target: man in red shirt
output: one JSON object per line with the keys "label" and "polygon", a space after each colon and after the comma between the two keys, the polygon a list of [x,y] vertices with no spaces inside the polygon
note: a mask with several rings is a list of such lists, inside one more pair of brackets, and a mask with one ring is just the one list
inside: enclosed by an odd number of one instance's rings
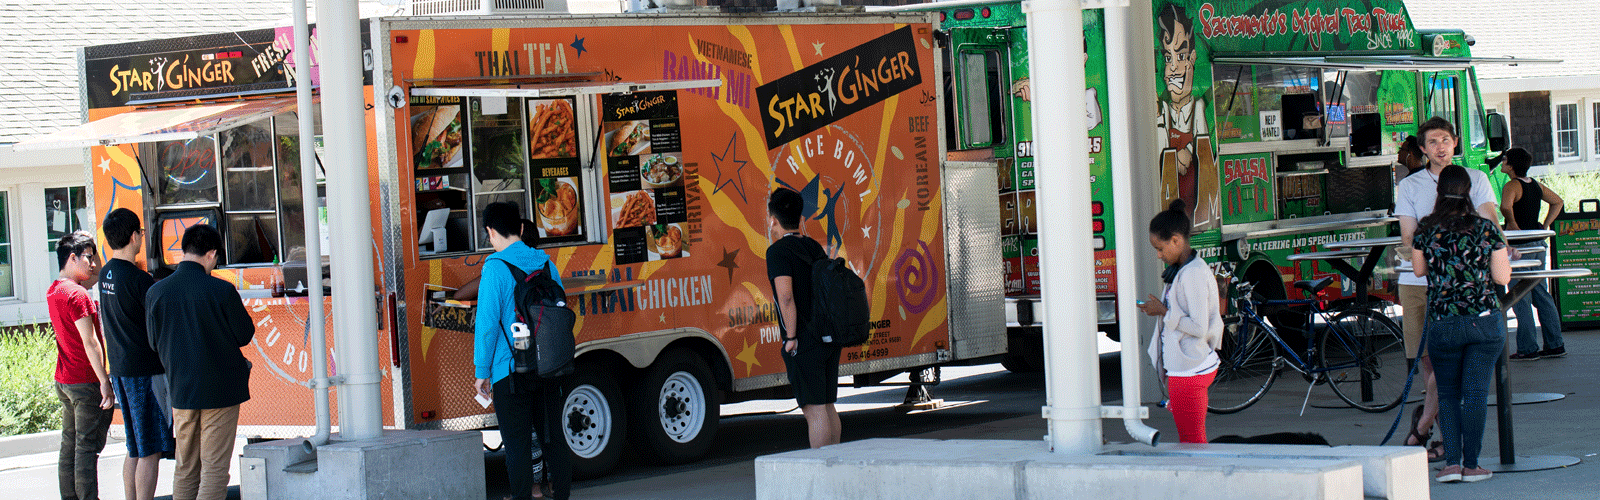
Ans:
{"label": "man in red shirt", "polygon": [[62,238],[57,245],[60,274],[47,291],[47,303],[55,333],[58,355],[54,377],[58,398],[62,404],[62,441],[58,463],[58,476],[62,499],[98,500],[97,462],[104,447],[111,419],[114,397],[106,367],[103,337],[99,330],[97,308],[85,288],[95,284],[99,262],[92,235],[85,231],[77,231]]}

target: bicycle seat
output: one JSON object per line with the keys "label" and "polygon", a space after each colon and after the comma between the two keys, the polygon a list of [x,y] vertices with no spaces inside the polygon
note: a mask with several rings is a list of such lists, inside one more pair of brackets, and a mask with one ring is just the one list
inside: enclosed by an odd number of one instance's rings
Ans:
{"label": "bicycle seat", "polygon": [[1330,276],[1315,280],[1301,280],[1294,282],[1293,286],[1298,289],[1304,290],[1308,295],[1317,293],[1332,284],[1334,278]]}

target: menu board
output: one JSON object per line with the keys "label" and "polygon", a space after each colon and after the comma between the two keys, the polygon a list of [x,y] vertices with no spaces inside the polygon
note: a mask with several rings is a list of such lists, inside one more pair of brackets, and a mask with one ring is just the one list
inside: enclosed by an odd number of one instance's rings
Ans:
{"label": "menu board", "polygon": [[683,257],[689,255],[684,167],[676,92],[667,91],[604,96],[602,100],[602,145],[607,161],[607,178],[609,186],[609,215],[617,265]]}
{"label": "menu board", "polygon": [[531,99],[527,100],[529,173],[533,183],[532,194],[538,233],[534,246],[543,247],[584,241],[582,195],[581,162],[578,156],[577,129],[573,100],[566,98],[551,99]]}
{"label": "menu board", "polygon": [[[1590,327],[1600,325],[1600,211],[1580,211],[1561,215],[1550,228],[1557,233],[1550,240],[1554,268],[1586,268],[1598,274],[1580,278],[1555,279],[1555,296],[1560,313],[1563,329]],[[1593,200],[1584,200],[1579,204],[1580,208],[1600,204]]]}

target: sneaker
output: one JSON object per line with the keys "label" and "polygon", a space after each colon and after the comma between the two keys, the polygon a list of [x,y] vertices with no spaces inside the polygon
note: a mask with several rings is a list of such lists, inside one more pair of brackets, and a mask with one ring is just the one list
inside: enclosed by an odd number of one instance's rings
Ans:
{"label": "sneaker", "polygon": [[1564,346],[1538,351],[1537,356],[1547,358],[1558,358],[1565,357],[1567,353]]}
{"label": "sneaker", "polygon": [[1460,477],[1460,481],[1467,482],[1475,482],[1489,479],[1494,474],[1490,471],[1480,467],[1478,468],[1466,469],[1461,472]]}
{"label": "sneaker", "polygon": [[1521,361],[1531,361],[1541,359],[1541,353],[1544,351],[1536,351],[1536,352],[1524,354],[1525,353],[1514,353],[1508,356],[1510,360]]}
{"label": "sneaker", "polygon": [[1444,483],[1457,482],[1461,481],[1463,477],[1462,473],[1463,469],[1460,465],[1448,465],[1441,470],[1435,478],[1437,482]]}

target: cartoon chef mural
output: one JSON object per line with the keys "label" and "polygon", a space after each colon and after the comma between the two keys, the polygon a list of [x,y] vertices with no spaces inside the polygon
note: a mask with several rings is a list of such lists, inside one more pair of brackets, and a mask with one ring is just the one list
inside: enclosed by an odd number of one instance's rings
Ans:
{"label": "cartoon chef mural", "polygon": [[1175,4],[1165,4],[1158,15],[1158,45],[1163,64],[1164,97],[1160,102],[1160,115],[1157,121],[1162,142],[1162,187],[1163,205],[1182,197],[1194,223],[1194,230],[1198,232],[1215,227],[1217,199],[1215,161],[1207,119],[1208,112],[1205,100],[1196,95],[1196,50],[1193,22],[1183,7]]}

